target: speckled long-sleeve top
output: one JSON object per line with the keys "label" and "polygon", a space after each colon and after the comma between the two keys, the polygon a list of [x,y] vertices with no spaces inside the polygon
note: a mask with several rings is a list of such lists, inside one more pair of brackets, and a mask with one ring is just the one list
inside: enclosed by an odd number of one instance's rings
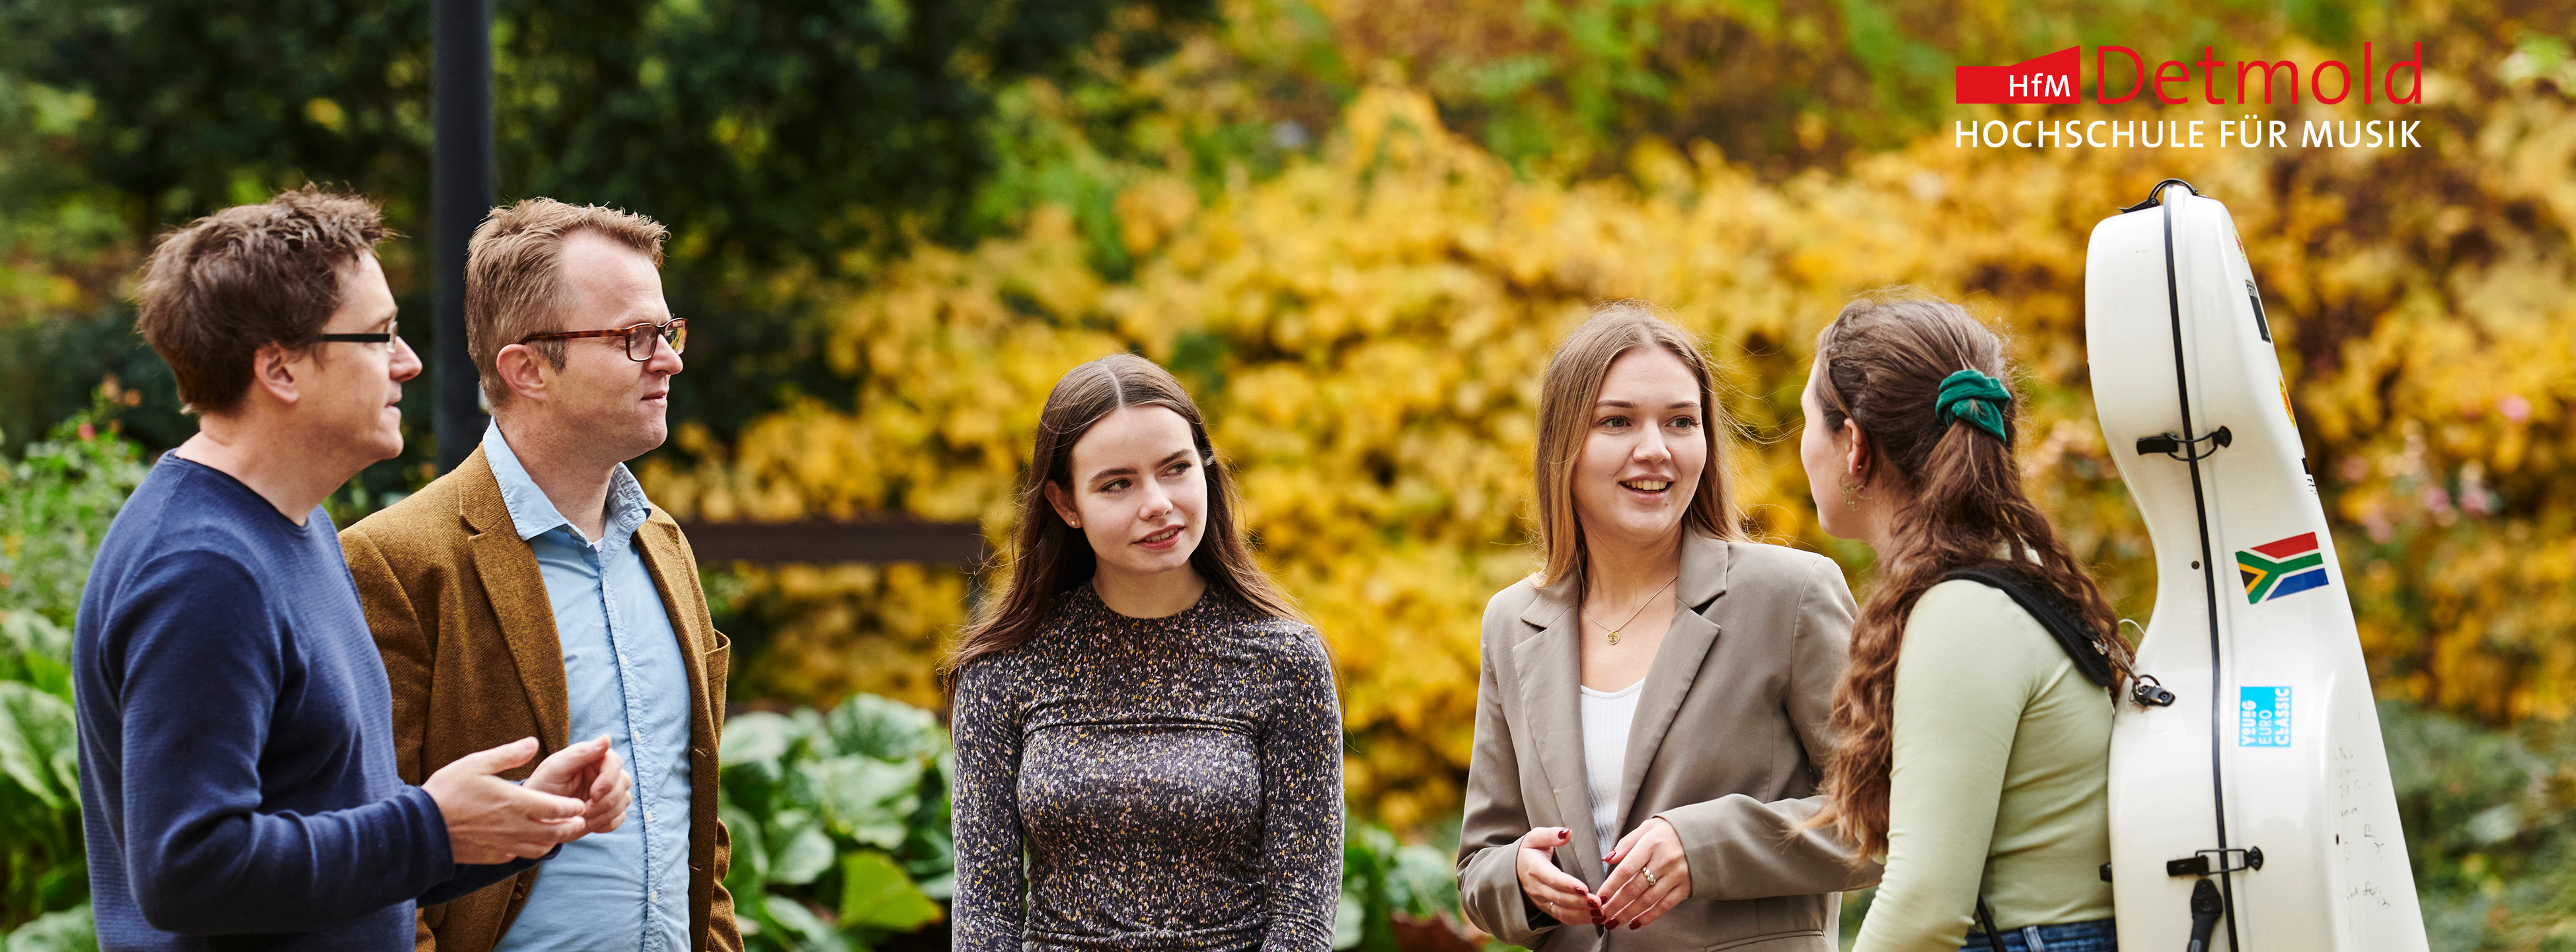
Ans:
{"label": "speckled long-sleeve top", "polygon": [[[1213,586],[1189,609],[1166,618],[1140,619],[1116,614],[1085,584],[1059,597],[1057,615],[1028,644],[972,662],[958,676],[953,721],[955,743],[953,948],[960,950],[1329,950],[1340,884],[1342,845],[1341,733],[1332,673],[1320,640],[1310,627],[1265,615]],[[1023,849],[1029,886],[1024,912]]]}

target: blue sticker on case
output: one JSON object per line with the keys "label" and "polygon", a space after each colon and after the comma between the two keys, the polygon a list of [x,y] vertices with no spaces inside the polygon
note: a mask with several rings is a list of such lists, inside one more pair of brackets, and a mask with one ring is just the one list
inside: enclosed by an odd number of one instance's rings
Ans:
{"label": "blue sticker on case", "polygon": [[2293,721],[2291,688],[2284,686],[2273,687],[2241,686],[2240,691],[2239,717],[2239,747],[2290,747]]}

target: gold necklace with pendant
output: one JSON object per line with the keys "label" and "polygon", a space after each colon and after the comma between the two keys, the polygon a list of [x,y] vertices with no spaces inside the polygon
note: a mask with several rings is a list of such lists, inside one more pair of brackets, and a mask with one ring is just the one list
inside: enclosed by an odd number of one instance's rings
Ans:
{"label": "gold necklace with pendant", "polygon": [[1589,619],[1588,613],[1583,618],[1596,626],[1604,628],[1608,633],[1607,641],[1611,646],[1619,644],[1621,637],[1621,630],[1634,621],[1653,600],[1677,581],[1678,575],[1661,586],[1645,600],[1641,602],[1640,607],[1618,626],[1607,626]]}

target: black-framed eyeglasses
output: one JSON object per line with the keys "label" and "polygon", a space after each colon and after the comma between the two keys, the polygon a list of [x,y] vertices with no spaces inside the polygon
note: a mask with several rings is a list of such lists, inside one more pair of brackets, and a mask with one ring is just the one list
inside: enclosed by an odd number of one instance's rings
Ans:
{"label": "black-framed eyeglasses", "polygon": [[654,342],[657,338],[668,343],[675,355],[684,351],[686,336],[686,318],[676,318],[660,323],[639,323],[620,329],[606,330],[552,332],[529,335],[521,340],[522,344],[541,340],[574,339],[601,337],[622,338],[626,355],[633,361],[642,362],[650,360],[655,353]]}
{"label": "black-framed eyeglasses", "polygon": [[396,334],[387,332],[377,333],[340,333],[319,335],[318,340],[325,342],[346,342],[374,344],[384,351],[390,352],[394,350],[394,342],[397,338]]}

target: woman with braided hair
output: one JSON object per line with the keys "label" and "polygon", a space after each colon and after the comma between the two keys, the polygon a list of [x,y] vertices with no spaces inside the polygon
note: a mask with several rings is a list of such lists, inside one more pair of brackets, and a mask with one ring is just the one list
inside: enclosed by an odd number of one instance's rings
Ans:
{"label": "woman with braided hair", "polygon": [[[1854,946],[1855,952],[2115,952],[2111,889],[2097,871],[2108,861],[2107,764],[2113,705],[2129,654],[2107,601],[2027,494],[2013,453],[2019,413],[2001,340],[1954,302],[1916,296],[1880,296],[1852,302],[1819,336],[1816,362],[1802,400],[1807,423],[1800,451],[1826,532],[1870,543],[1878,558],[1877,579],[1854,625],[1848,667],[1835,695],[1836,754],[1826,771],[1827,806],[1811,823],[1832,826],[1868,854],[1884,855],[1884,876]],[[2066,647],[2040,614],[2080,639]]]}

